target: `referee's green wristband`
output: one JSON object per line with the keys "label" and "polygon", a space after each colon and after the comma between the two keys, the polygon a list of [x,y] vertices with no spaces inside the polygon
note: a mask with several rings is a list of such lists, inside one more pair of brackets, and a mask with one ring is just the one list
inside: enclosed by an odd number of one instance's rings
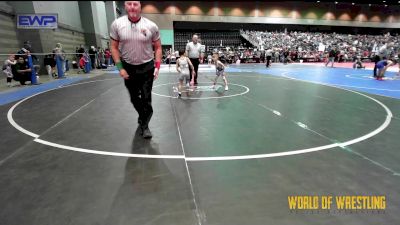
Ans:
{"label": "referee's green wristband", "polygon": [[122,62],[118,62],[117,64],[116,62],[116,66],[118,69],[119,70],[123,69],[123,65]]}

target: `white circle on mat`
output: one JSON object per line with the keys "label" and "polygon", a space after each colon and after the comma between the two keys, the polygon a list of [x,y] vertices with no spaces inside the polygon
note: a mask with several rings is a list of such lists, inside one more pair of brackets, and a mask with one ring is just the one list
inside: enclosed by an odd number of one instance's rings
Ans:
{"label": "white circle on mat", "polygon": [[[243,85],[231,83],[229,83],[228,86],[232,86],[231,85],[240,87],[244,88],[244,91],[240,93],[224,95],[220,96],[201,97],[183,97],[181,98],[191,99],[202,100],[213,99],[228,98],[242,95],[247,94],[250,90],[249,88]],[[177,98],[177,96],[173,96],[161,94],[154,92],[154,88],[167,85],[176,85],[176,83],[163,83],[165,84],[161,84],[153,86],[153,90],[152,93],[157,96],[171,98]],[[226,92],[225,93],[233,92],[231,90]],[[210,84],[212,84],[211,81]]]}
{"label": "white circle on mat", "polygon": [[[375,102],[383,108],[386,112],[386,117],[383,123],[379,127],[364,135],[347,141],[342,143],[337,143],[321,146],[304,149],[292,150],[281,152],[262,154],[247,155],[227,156],[197,157],[188,157],[184,155],[159,155],[137,154],[123,153],[104,151],[75,147],[56,143],[40,139],[40,135],[39,135],[27,130],[16,123],[13,118],[12,114],[16,107],[27,100],[43,93],[58,89],[58,88],[48,90],[28,97],[18,102],[10,108],[7,114],[7,118],[11,125],[21,132],[34,138],[34,141],[38,143],[60,149],[93,154],[126,157],[145,158],[168,159],[183,159],[187,161],[217,161],[232,160],[253,159],[277,157],[301,154],[331,149],[331,148],[348,146],[368,139],[376,135],[389,126],[393,115],[389,108],[381,102],[369,96],[355,91],[333,86],[331,86],[324,84],[319,84],[322,85],[327,86],[351,92],[363,96]],[[97,81],[92,81],[69,85],[62,87],[62,88],[96,82],[105,81],[105,80],[95,80]],[[302,81],[300,80],[283,75],[284,76],[292,80]],[[301,82],[307,82],[306,80]],[[105,79],[110,80],[112,79]]]}

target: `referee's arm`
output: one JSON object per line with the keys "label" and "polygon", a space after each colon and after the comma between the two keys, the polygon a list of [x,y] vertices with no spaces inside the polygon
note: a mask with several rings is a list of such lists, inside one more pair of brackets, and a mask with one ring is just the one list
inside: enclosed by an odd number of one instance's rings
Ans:
{"label": "referee's arm", "polygon": [[154,79],[157,79],[158,77],[160,66],[162,58],[162,53],[161,40],[159,37],[158,40],[154,41],[153,42],[153,46],[155,53],[155,66],[154,75]]}
{"label": "referee's arm", "polygon": [[119,71],[120,76],[125,79],[129,79],[129,76],[126,70],[123,68],[122,63],[120,59],[120,53],[118,48],[119,46],[119,41],[115,40],[112,37],[111,39],[111,51],[112,57],[115,63],[115,64]]}
{"label": "referee's arm", "polygon": [[155,61],[157,62],[161,62],[162,58],[162,52],[161,39],[157,39],[159,40],[153,42],[154,49],[155,53]]}
{"label": "referee's arm", "polygon": [[120,63],[120,53],[118,48],[119,46],[119,41],[115,40],[111,38],[111,51],[112,57],[116,65],[119,61]]}

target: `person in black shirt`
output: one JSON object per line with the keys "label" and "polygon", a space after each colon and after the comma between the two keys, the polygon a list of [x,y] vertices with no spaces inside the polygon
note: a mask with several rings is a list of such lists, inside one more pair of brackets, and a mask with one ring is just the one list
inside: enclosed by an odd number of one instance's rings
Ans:
{"label": "person in black shirt", "polygon": [[17,63],[10,68],[12,68],[13,76],[14,74],[13,79],[20,82],[21,85],[25,85],[26,80],[27,81],[31,81],[31,74],[32,70],[29,67],[27,63],[22,56],[17,56]]}
{"label": "person in black shirt", "polygon": [[335,58],[337,54],[335,47],[334,47],[329,51],[328,56],[328,60],[325,65],[325,66],[329,66],[328,65],[331,61],[331,64],[332,62],[331,67],[333,67],[335,59]]}
{"label": "person in black shirt", "polygon": [[283,63],[286,64],[287,64],[287,63],[289,60],[289,50],[285,48],[283,52]]}
{"label": "person in black shirt", "polygon": [[[20,56],[26,61],[24,62],[28,62],[28,53],[31,53],[32,51],[32,46],[30,41],[25,41],[23,47],[16,53],[18,57]],[[36,55],[29,54],[32,58],[32,64],[35,70],[37,76],[40,69],[39,60]]]}
{"label": "person in black shirt", "polygon": [[89,52],[91,63],[92,70],[93,69],[97,68],[96,67],[96,57],[97,51],[95,47],[93,46],[91,46],[90,50],[89,48]]}
{"label": "person in black shirt", "polygon": [[85,52],[85,50],[83,46],[84,45],[80,45],[79,49],[76,51],[79,53],[78,56],[78,60],[82,57]]}

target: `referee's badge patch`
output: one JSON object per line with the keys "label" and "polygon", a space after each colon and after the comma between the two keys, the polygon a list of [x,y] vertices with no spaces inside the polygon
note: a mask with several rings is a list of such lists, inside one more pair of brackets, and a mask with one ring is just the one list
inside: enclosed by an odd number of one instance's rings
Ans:
{"label": "referee's badge patch", "polygon": [[146,29],[141,29],[141,33],[145,36],[147,36],[147,34]]}

